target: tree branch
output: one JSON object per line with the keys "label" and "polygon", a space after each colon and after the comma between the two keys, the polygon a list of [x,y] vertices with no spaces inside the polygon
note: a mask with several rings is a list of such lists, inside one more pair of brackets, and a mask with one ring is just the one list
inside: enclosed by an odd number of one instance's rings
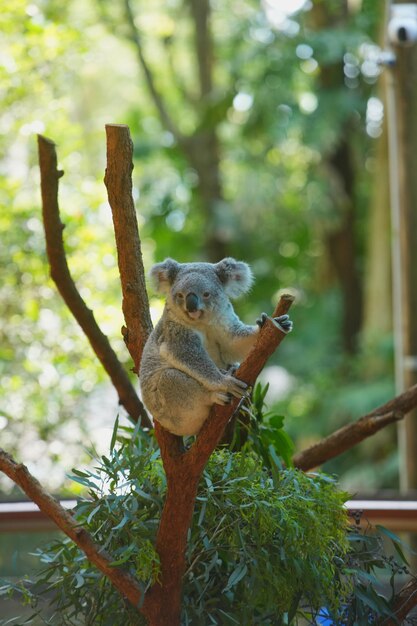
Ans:
{"label": "tree branch", "polygon": [[106,126],[107,146],[107,166],[104,181],[107,189],[110,206],[112,211],[123,297],[122,307],[127,328],[123,331],[126,344],[135,364],[135,372],[138,373],[143,349],[146,341],[152,329],[142,256],[136,213],[132,193],[132,184],[131,175],[133,168],[132,160],[133,152],[133,147],[128,126],[122,125],[110,124]]}
{"label": "tree branch", "polygon": [[188,0],[194,25],[195,39],[195,49],[198,68],[198,77],[200,85],[200,92],[201,98],[205,98],[210,95],[213,87],[212,80],[213,50],[213,44],[209,25],[210,23],[210,4],[209,0]]}
{"label": "tree branch", "polygon": [[395,618],[388,617],[379,621],[376,626],[397,626],[403,623],[405,619],[410,612],[417,604],[417,578],[413,577],[409,582],[404,585],[398,593],[394,597],[392,604],[392,610],[395,616]]}
{"label": "tree branch", "polygon": [[66,258],[62,233],[65,226],[61,223],[58,201],[59,178],[64,174],[57,169],[57,158],[55,144],[50,140],[38,134],[38,144],[41,184],[43,221],[46,241],[46,247],[50,268],[50,274],[67,306],[84,332],[94,351],[110,378],[118,394],[120,402],[132,418],[136,420],[141,418],[143,424],[150,425],[149,418],[132,385],[127,374],[112,348],[106,335],[103,334],[96,321],[92,311],[88,308],[78,291],[70,273]]}
{"label": "tree branch", "polygon": [[[252,387],[269,358],[275,351],[286,336],[269,318],[259,333],[258,340],[245,360],[237,370],[235,376]],[[231,405],[223,407],[216,405],[210,417],[205,423],[198,436],[197,440],[188,453],[194,463],[204,466],[209,457],[222,438],[226,426],[238,407],[239,401],[234,399]],[[280,299],[273,313],[272,318],[286,314],[294,301],[294,296],[285,293]]]}
{"label": "tree branch", "polygon": [[404,415],[417,406],[417,384],[413,387],[354,422],[339,429],[312,446],[294,456],[294,465],[304,471],[308,471],[341,454],[366,438],[374,434],[388,425],[402,419]]}
{"label": "tree branch", "polygon": [[[188,531],[191,524],[199,480],[209,458],[222,436],[226,425],[240,403],[235,400],[231,405],[224,407],[216,406],[205,423],[196,441],[188,451],[182,451],[177,438],[166,431],[156,422],[155,431],[161,450],[161,454],[167,478],[167,495],[156,539],[156,548],[160,558],[161,570],[161,579],[146,593],[143,610],[153,626],[164,626],[169,623],[176,626],[180,621],[182,580],[185,570],[185,555]],[[260,332],[255,346],[234,375],[252,385],[268,359],[286,336],[271,320],[267,320]],[[274,312],[273,318],[288,312],[294,297],[285,295],[280,300]]]}
{"label": "tree branch", "polygon": [[[206,422],[198,439],[189,451],[184,451],[182,439],[168,432],[156,421],[155,429],[167,478],[167,494],[156,539],[156,549],[160,557],[161,571],[160,580],[147,591],[142,610],[152,626],[176,626],[180,621],[182,580],[185,569],[185,552],[188,532],[191,522],[199,480],[207,460],[220,439],[227,423],[237,406],[236,402],[228,407],[217,407]],[[115,186],[118,196],[111,202],[116,235],[123,295],[131,299],[125,302],[123,309],[130,343],[131,330],[141,317],[139,310],[144,307],[144,292],[138,288],[138,280],[132,272],[142,271],[142,260],[132,261],[131,250],[141,250],[133,202],[128,198],[122,203],[120,199],[126,191],[130,192],[131,184],[128,180],[131,174],[131,144],[128,127],[118,125],[106,126],[108,141],[108,164],[105,181],[109,191],[110,160],[114,161],[112,168],[124,170]],[[260,332],[256,345],[236,374],[249,384],[253,384],[264,364],[285,336],[272,321],[268,320]],[[294,298],[290,296],[283,296],[273,316],[284,314],[290,307]],[[133,340],[128,346],[137,369],[140,363],[139,344]]]}
{"label": "tree branch", "polygon": [[175,80],[175,85],[179,93],[182,97],[185,103],[195,108],[200,102],[200,98],[198,94],[191,91],[185,83],[182,77],[178,72],[175,54],[174,53],[174,36],[164,39],[164,48],[166,52],[168,65],[171,75]]}
{"label": "tree branch", "polygon": [[36,503],[40,510],[46,515],[69,537],[83,550],[89,560],[108,578],[124,597],[137,607],[143,595],[143,591],[137,581],[127,572],[119,567],[112,567],[111,564],[114,560],[101,546],[95,543],[91,535],[75,521],[71,514],[63,507],[48,493],[42,487],[35,477],[33,477],[24,465],[16,463],[4,450],[0,449],[0,470],[4,473],[20,487],[32,501]]}
{"label": "tree branch", "polygon": [[180,131],[169,114],[163,98],[157,88],[155,82],[153,74],[144,54],[140,33],[136,25],[131,5],[130,0],[124,0],[125,13],[130,33],[130,39],[135,47],[139,62],[144,74],[149,93],[159,114],[163,126],[174,136],[178,143],[183,144],[186,139]]}

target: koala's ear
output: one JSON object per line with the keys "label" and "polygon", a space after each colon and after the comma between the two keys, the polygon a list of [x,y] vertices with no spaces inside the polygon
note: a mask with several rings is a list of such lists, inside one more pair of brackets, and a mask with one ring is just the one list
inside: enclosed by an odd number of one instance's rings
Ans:
{"label": "koala's ear", "polygon": [[215,270],[221,282],[223,283],[226,294],[231,298],[236,298],[248,292],[253,282],[253,276],[250,267],[246,263],[238,261],[230,257],[224,259],[215,265]]}
{"label": "koala's ear", "polygon": [[180,264],[172,259],[168,258],[162,262],[154,265],[150,271],[150,277],[152,285],[156,292],[161,293],[167,293],[169,290],[180,268]]}

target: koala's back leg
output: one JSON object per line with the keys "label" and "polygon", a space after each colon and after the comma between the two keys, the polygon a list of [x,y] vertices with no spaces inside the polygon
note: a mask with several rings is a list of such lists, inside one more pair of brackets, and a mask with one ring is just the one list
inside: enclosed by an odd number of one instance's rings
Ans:
{"label": "koala's back leg", "polygon": [[[149,385],[144,401],[154,417],[169,431],[178,435],[190,435],[197,434],[209,414],[211,407],[215,402],[225,404],[229,399],[228,395],[207,390],[196,380],[185,373],[173,368],[166,368],[154,380],[154,384]],[[222,403],[220,396],[224,399]]]}

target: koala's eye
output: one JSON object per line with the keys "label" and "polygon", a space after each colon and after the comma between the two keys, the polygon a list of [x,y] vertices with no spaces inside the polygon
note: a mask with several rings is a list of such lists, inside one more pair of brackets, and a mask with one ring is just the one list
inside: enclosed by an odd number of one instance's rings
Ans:
{"label": "koala's eye", "polygon": [[183,299],[184,298],[184,294],[180,292],[179,292],[176,294],[179,299]]}
{"label": "koala's eye", "polygon": [[203,297],[206,299],[208,299],[210,297],[210,293],[206,291],[206,292],[203,293]]}

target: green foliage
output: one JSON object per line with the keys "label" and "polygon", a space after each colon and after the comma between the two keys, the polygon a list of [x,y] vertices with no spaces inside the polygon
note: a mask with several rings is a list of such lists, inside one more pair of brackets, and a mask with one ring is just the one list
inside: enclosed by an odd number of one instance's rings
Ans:
{"label": "green foliage", "polygon": [[392,602],[398,587],[398,578],[405,574],[409,575],[408,562],[404,552],[409,550],[408,546],[404,545],[400,538],[391,531],[379,525],[372,528],[363,521],[363,529],[360,525],[361,519],[360,513],[355,520],[356,524],[350,530],[348,537],[350,544],[346,570],[353,584],[352,591],[344,607],[337,613],[328,612],[336,624],[341,624],[345,626],[352,626],[376,623],[383,617],[393,617],[392,608]]}
{"label": "green foliage", "polygon": [[262,460],[265,467],[272,471],[282,470],[281,458],[287,467],[293,467],[292,459],[295,449],[294,443],[284,428],[284,417],[272,411],[267,411],[265,398],[269,388],[269,383],[262,387],[261,383],[257,383],[253,391],[251,403],[247,406],[243,405],[241,410],[243,419],[238,419],[235,431],[235,439],[231,447],[238,445],[240,440],[246,438],[244,449],[253,450]]}
{"label": "green foliage", "polygon": [[[0,18],[5,54],[0,73],[4,106],[1,112],[0,230],[8,234],[0,253],[0,424],[4,447],[29,461],[42,459],[41,469],[51,488],[61,488],[64,468],[83,456],[78,443],[94,436],[88,404],[94,390],[100,395],[105,376],[50,282],[42,232],[35,133],[40,132],[57,141],[59,161],[66,174],[60,184],[60,199],[70,266],[80,290],[123,361],[128,358],[119,332],[122,321],[113,235],[102,179],[105,165],[104,122],[129,123],[135,145],[134,194],[137,202],[146,268],[168,254],[187,261],[203,258],[207,227],[199,202],[196,175],[172,135],[164,128],[147,91],[123,14],[123,3],[72,0],[63,6],[58,0],[27,1],[3,2]],[[232,253],[252,263],[256,279],[253,295],[238,307],[248,321],[269,308],[279,288],[294,287],[300,296],[295,314],[297,331],[281,352],[298,381],[290,413],[296,423],[290,434],[299,440],[312,422],[323,433],[330,421],[321,376],[341,385],[346,381],[345,371],[333,377],[341,355],[340,329],[341,305],[329,286],[326,252],[326,236],[344,217],[333,196],[340,183],[326,165],[326,156],[348,126],[361,183],[356,188],[358,242],[363,241],[370,188],[368,165],[372,160],[374,141],[364,133],[366,102],[377,78],[364,75],[360,48],[374,34],[383,10],[370,0],[341,20],[329,20],[325,28],[314,28],[309,9],[290,16],[293,33],[271,23],[258,1],[211,3],[211,30],[214,40],[214,87],[211,96],[200,102],[193,27],[184,3],[156,1],[150,4],[131,1],[145,53],[170,115],[183,133],[214,128],[217,133],[224,200],[211,220]],[[322,79],[329,67],[334,67],[338,85],[327,88]],[[347,53],[358,76],[349,82],[343,71]],[[358,244],[357,265],[364,265],[364,248]],[[301,58],[299,45],[311,50],[310,58]],[[234,99],[239,95],[247,98],[243,110]],[[344,397],[343,418],[351,398]],[[349,378],[362,381],[364,371]],[[334,16],[341,10],[335,3]]]}
{"label": "green foliage", "polygon": [[[183,620],[185,624],[200,624],[203,615],[210,616],[212,623],[279,624],[286,613],[291,620],[302,606],[314,613],[324,604],[336,610],[349,588],[349,584],[342,576],[342,565],[349,546],[346,535],[347,519],[343,504],[346,495],[337,490],[332,480],[324,476],[307,476],[296,470],[287,470],[273,476],[263,467],[262,460],[252,452],[232,453],[226,449],[213,453],[204,474],[197,501],[187,555],[189,564],[185,579]],[[158,558],[153,546],[165,492],[165,478],[155,441],[137,429],[125,431],[121,447],[114,447],[108,455],[96,460],[95,468],[83,471],[75,470],[71,478],[88,489],[88,499],[81,499],[74,515],[114,557],[114,566],[122,565],[140,580],[144,590],[158,578]],[[47,621],[52,624],[111,624],[139,623],[134,609],[126,605],[107,580],[89,564],[84,554],[69,539],[62,539],[37,552],[44,566],[36,581],[23,587],[26,599],[34,603],[40,595],[51,599],[56,614]],[[12,586],[6,585],[2,592],[10,591]]]}
{"label": "green foliage", "polygon": [[[96,68],[98,57],[89,61],[88,56],[101,39],[96,26],[87,27],[85,10],[77,12],[80,23],[70,18],[69,2],[64,6],[48,1],[29,3],[23,0],[6,1],[1,4],[0,24],[4,57],[0,69],[1,92],[3,105],[1,112],[0,233],[7,234],[0,248],[0,427],[3,447],[28,463],[38,462],[39,476],[54,490],[64,490],[65,468],[86,458],[80,442],[90,442],[92,412],[84,402],[80,410],[80,398],[90,397],[107,377],[93,355],[88,342],[67,310],[49,276],[41,214],[36,142],[36,133],[41,133],[57,141],[59,165],[66,173],[60,184],[60,203],[65,230],[64,236],[69,265],[77,286],[105,332],[111,337],[114,348],[125,361],[128,355],[120,335],[122,313],[116,303],[121,300],[110,214],[103,208],[105,193],[103,182],[103,120],[97,120],[95,107],[105,86],[95,88],[101,71]],[[107,113],[111,119],[116,113],[114,107],[110,113],[111,97],[107,92],[106,101]],[[1,476],[0,483],[8,491],[12,488]],[[117,111],[124,98],[117,94]]]}
{"label": "green foliage", "polygon": [[347,519],[343,504],[346,495],[336,490],[333,481],[323,476],[307,476],[296,470],[285,470],[273,478],[255,456],[245,453],[232,454],[224,450],[213,454],[204,477],[204,490],[198,495],[197,520],[189,544],[189,560],[191,564],[185,578],[184,624],[200,624],[205,616],[214,624],[279,624],[291,621],[302,607],[314,614],[322,605],[338,607],[347,593],[350,584],[341,577],[341,566],[348,548],[346,533]]}
{"label": "green foliage", "polygon": [[[188,569],[185,573],[182,624],[198,626],[203,623],[275,626],[314,622],[318,615],[331,617],[335,626],[352,626],[369,623],[378,616],[389,615],[397,575],[405,572],[407,564],[400,539],[380,526],[376,532],[362,531],[357,517],[355,526],[349,527],[344,503],[347,495],[338,489],[333,479],[325,475],[305,474],[295,469],[279,470],[264,465],[264,450],[251,444],[255,439],[254,435],[239,454],[226,449],[216,450],[205,469],[199,490],[187,550]],[[117,419],[109,454],[96,459],[93,469],[74,470],[71,478],[88,491],[88,497],[81,499],[74,512],[76,518],[114,557],[113,565],[123,567],[139,580],[144,591],[159,578],[159,559],[153,547],[165,495],[166,483],[158,448],[153,437],[136,428],[119,427]],[[35,623],[39,615],[45,624],[74,626],[143,625],[143,619],[88,561],[83,553],[67,537],[53,542],[35,553],[43,566],[35,580],[2,584],[0,595],[16,594],[25,602],[35,606],[33,615],[26,623]],[[263,406],[264,390],[258,388],[252,410],[254,414]],[[396,557],[386,555],[383,538],[394,545]],[[388,596],[381,591],[381,579],[388,581],[390,590]],[[11,624],[21,624],[18,617]]]}

